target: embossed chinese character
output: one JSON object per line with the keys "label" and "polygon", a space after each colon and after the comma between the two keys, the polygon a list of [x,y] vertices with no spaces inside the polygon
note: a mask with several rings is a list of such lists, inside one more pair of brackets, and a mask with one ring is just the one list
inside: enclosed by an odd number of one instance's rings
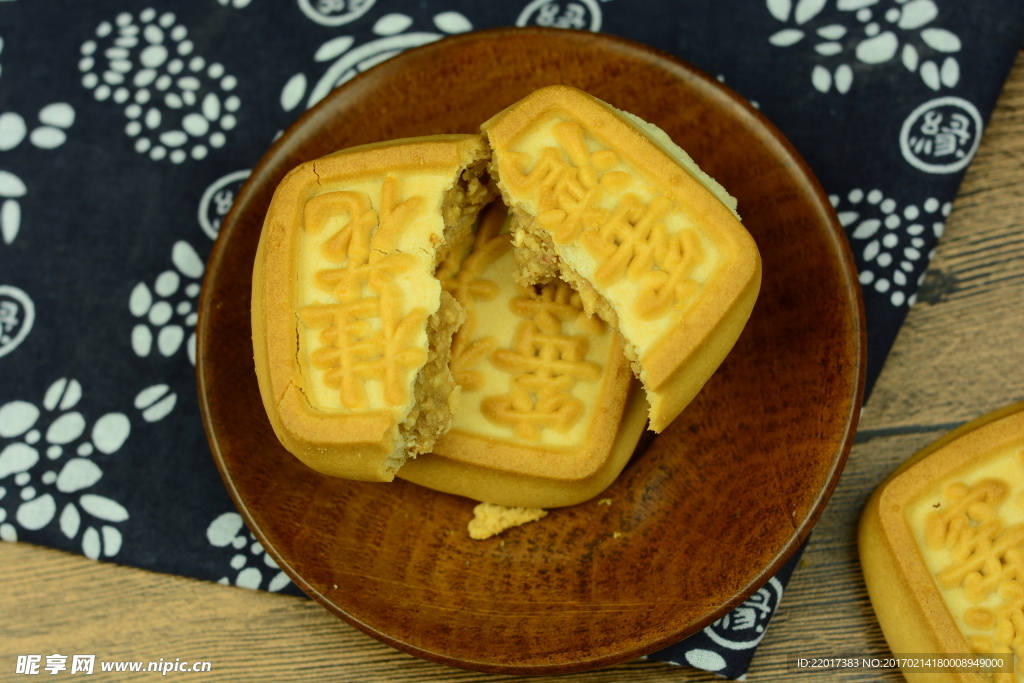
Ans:
{"label": "embossed chinese character", "polygon": [[415,267],[415,257],[394,251],[403,229],[421,207],[424,199],[415,195],[399,203],[399,181],[389,176],[383,181],[380,211],[375,211],[366,193],[346,191],[330,192],[312,198],[304,208],[306,231],[315,236],[329,225],[345,223],[322,243],[321,253],[341,266],[316,272],[315,279],[319,288],[332,294],[336,303],[312,304],[301,309],[300,318],[308,328],[322,330],[316,338],[322,346],[309,352],[310,361],[314,367],[325,371],[325,385],[340,391],[341,403],[349,409],[364,409],[368,403],[365,383],[372,380],[382,382],[384,400],[389,405],[404,405],[409,399],[407,375],[426,362],[426,351],[417,343],[427,315],[421,307],[406,312],[403,291],[395,278]]}
{"label": "embossed chinese character", "polygon": [[[580,126],[572,122],[559,122],[551,129],[560,146],[545,148],[529,172],[516,172],[528,161],[520,154],[505,180],[517,190],[534,192],[538,199],[537,222],[551,234],[554,242],[562,245],[577,241],[600,263],[595,273],[595,284],[609,288],[625,277],[640,285],[636,303],[638,315],[648,320],[666,315],[676,306],[685,305],[695,294],[701,285],[690,276],[706,257],[699,238],[692,228],[669,233],[664,221],[674,207],[670,198],[658,194],[645,203],[635,192],[623,192],[633,182],[628,173],[614,169],[620,162],[618,155],[609,150],[592,151]],[[606,209],[609,199],[617,202],[611,210]]]}
{"label": "embossed chinese character", "polygon": [[926,526],[926,541],[931,548],[948,548],[952,563],[937,575],[938,582],[945,588],[962,587],[965,595],[972,603],[978,604],[1007,581],[1024,580],[1024,553],[1020,546],[1024,546],[1024,523],[1006,527],[997,510],[1009,495],[1009,486],[999,479],[985,479],[971,486],[959,483],[948,486],[943,496],[953,503],[930,513]]}
{"label": "embossed chinese character", "polygon": [[578,297],[565,282],[555,282],[545,286],[537,297],[525,296],[516,297],[511,304],[513,311],[525,319],[517,327],[511,348],[494,350],[490,358],[494,366],[512,375],[508,395],[487,397],[480,405],[484,415],[494,423],[512,427],[516,435],[527,440],[538,440],[543,429],[550,428],[560,432],[568,431],[584,414],[583,402],[571,394],[578,381],[595,382],[601,378],[602,367],[586,359],[590,344],[585,336],[564,334],[562,324],[584,316]]}
{"label": "embossed chinese character", "polygon": [[1019,656],[1024,653],[1024,523],[1006,524],[1001,516],[1002,506],[1011,499],[1011,488],[1007,482],[996,478],[987,478],[970,485],[960,482],[948,485],[943,491],[943,504],[927,515],[925,529],[925,542],[931,549],[946,549],[950,562],[935,577],[942,588],[948,590],[959,589],[972,606],[963,612],[964,624],[980,632],[968,634],[968,641],[973,651],[983,653],[1015,651]]}
{"label": "embossed chinese character", "polygon": [[597,229],[608,219],[608,212],[598,207],[606,191],[617,193],[625,189],[631,181],[627,173],[611,170],[619,161],[617,155],[609,150],[589,151],[582,129],[577,123],[564,121],[554,125],[552,130],[559,147],[545,148],[531,170],[525,173],[522,169],[529,160],[523,154],[515,155],[520,169],[513,166],[505,181],[517,189],[536,193],[539,205],[537,221],[551,233],[557,244],[567,244],[575,240],[583,229]]}

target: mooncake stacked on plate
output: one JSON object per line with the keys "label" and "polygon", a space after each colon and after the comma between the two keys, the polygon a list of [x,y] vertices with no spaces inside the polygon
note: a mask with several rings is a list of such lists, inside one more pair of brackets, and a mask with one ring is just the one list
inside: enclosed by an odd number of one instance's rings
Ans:
{"label": "mooncake stacked on plate", "polygon": [[625,466],[643,432],[646,421],[646,404],[623,353],[621,337],[603,321],[585,314],[579,295],[559,279],[539,287],[521,286],[515,281],[515,266],[506,209],[498,203],[487,211],[477,234],[452,251],[437,273],[440,281],[464,308],[467,317],[453,340],[450,366],[461,389],[460,405],[455,414],[451,430],[437,441],[431,454],[408,461],[397,476],[428,487],[510,507],[542,508],[570,505],[587,500],[606,488]]}
{"label": "mooncake stacked on plate", "polygon": [[[754,242],[739,222],[735,201],[658,128],[573,88],[555,85],[535,92],[481,125],[484,135],[437,136],[352,148],[300,166],[281,182],[268,212],[253,277],[253,342],[263,402],[280,442],[308,465],[327,475],[386,482],[395,476],[488,503],[527,508],[566,506],[590,499],[610,484],[626,464],[646,426],[661,432],[693,398],[733,346],[749,316],[760,286],[760,259]],[[500,189],[501,197],[480,222],[476,216]]]}

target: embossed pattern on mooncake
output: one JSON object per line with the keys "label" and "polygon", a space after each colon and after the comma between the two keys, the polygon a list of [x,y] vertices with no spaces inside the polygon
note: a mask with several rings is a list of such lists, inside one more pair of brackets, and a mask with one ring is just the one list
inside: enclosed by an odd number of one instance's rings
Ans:
{"label": "embossed pattern on mooncake", "polygon": [[682,311],[711,276],[718,257],[714,242],[687,217],[684,209],[671,197],[671,190],[624,161],[621,153],[601,146],[595,139],[587,137],[576,121],[556,121],[535,131],[537,138],[549,134],[555,144],[542,147],[538,158],[517,150],[510,157],[515,162],[503,167],[502,179],[517,197],[527,197],[535,201],[537,222],[550,233],[556,246],[577,243],[596,261],[592,282],[599,287],[609,288],[625,279],[637,289],[632,300],[623,302],[633,307],[640,319],[649,321],[664,317],[672,310]]}
{"label": "embossed pattern on mooncake", "polygon": [[437,272],[442,284],[466,310],[466,320],[453,339],[451,367],[456,380],[462,387],[465,408],[455,416],[455,425],[477,430],[483,427],[492,435],[535,442],[580,444],[594,412],[605,367],[621,363],[611,342],[612,331],[597,318],[586,315],[579,297],[565,282],[555,281],[537,289],[512,283],[513,267],[505,209],[494,206],[485,216],[470,248],[464,245],[453,250]]}
{"label": "embossed pattern on mooncake", "polygon": [[484,212],[474,235],[463,235],[435,272],[442,287],[464,307],[466,318],[453,339],[450,366],[461,391],[459,406],[453,413],[452,429],[437,440],[432,451],[407,461],[396,476],[433,489],[511,508],[546,508],[576,505],[604,491],[626,466],[646,425],[647,404],[625,358],[621,337],[608,325],[584,312],[580,296],[558,279],[540,287],[524,287],[516,282],[508,212],[499,201]]}
{"label": "embossed pattern on mooncake", "polygon": [[588,359],[589,344],[587,336],[567,334],[562,329],[564,323],[586,318],[577,294],[563,281],[545,284],[537,296],[516,296],[511,303],[512,310],[523,319],[516,329],[510,348],[497,348],[490,357],[492,365],[510,374],[508,395],[487,397],[481,404],[481,412],[493,423],[511,426],[518,437],[533,441],[539,439],[543,428],[566,432],[583,417],[586,408],[583,402],[572,394],[577,382],[595,382],[601,378],[603,367]]}
{"label": "embossed pattern on mooncake", "polygon": [[907,512],[918,547],[949,611],[972,651],[978,653],[1014,653],[1019,664],[1015,676],[996,674],[996,681],[1024,681],[1024,448],[1011,447],[978,467],[959,473],[942,484],[938,490],[920,500]]}
{"label": "embossed pattern on mooncake", "polygon": [[[1024,683],[1024,403],[1018,403],[985,415],[957,429],[913,456],[876,488],[863,510],[858,531],[860,559],[866,587],[883,633],[892,653],[917,653],[961,657],[974,653],[995,664],[993,669],[971,672],[965,669],[942,671],[902,670],[909,683],[981,683]],[[993,657],[1013,653],[1013,658]]]}
{"label": "embossed pattern on mooncake", "polygon": [[[424,326],[428,313],[422,306],[408,307],[399,278],[417,268],[417,256],[395,251],[399,235],[425,203],[423,196],[411,196],[400,201],[401,182],[390,174],[383,180],[377,213],[366,191],[334,191],[315,196],[305,204],[305,238],[315,242],[321,255],[331,266],[316,269],[313,276],[319,291],[316,303],[308,303],[299,309],[300,320],[309,328],[320,332],[313,337],[317,345],[307,350],[312,367],[324,372],[324,385],[339,391],[341,404],[352,411],[368,408],[367,383],[374,381],[381,385],[383,402],[388,407],[404,406],[410,399],[411,376],[427,361]],[[335,230],[326,225],[347,216],[347,223]]]}
{"label": "embossed pattern on mooncake", "polygon": [[464,319],[461,308],[435,277],[435,269],[451,243],[472,232],[480,210],[494,199],[495,191],[485,172],[489,150],[480,135],[443,135],[386,142],[347,149],[297,166],[279,183],[267,213],[253,269],[252,319],[254,360],[263,404],[275,433],[286,449],[319,473],[366,481],[391,481],[408,457],[428,452],[450,425],[460,390],[448,366],[452,336]]}

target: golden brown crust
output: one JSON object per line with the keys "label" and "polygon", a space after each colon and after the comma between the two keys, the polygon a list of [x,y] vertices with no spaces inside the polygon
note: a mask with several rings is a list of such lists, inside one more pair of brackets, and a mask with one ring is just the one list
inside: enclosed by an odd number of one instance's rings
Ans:
{"label": "golden brown crust", "polygon": [[552,508],[578,504],[596,496],[613,482],[628,462],[645,428],[648,408],[641,387],[629,377],[628,367],[621,367],[614,378],[617,384],[625,376],[627,391],[620,394],[619,405],[606,408],[595,421],[600,424],[587,442],[593,445],[583,451],[533,447],[526,444],[516,446],[453,430],[438,440],[433,453],[407,461],[397,477],[437,490],[509,507]]}
{"label": "golden brown crust", "polygon": [[[617,285],[620,293],[606,296],[630,345],[638,349],[641,376],[651,404],[651,428],[659,432],[686,406],[729,352],[750,314],[760,286],[761,266],[756,246],[733,212],[708,186],[715,185],[690,162],[666,147],[670,142],[661,132],[581,91],[561,85],[540,89],[481,125],[492,147],[492,173],[507,204],[524,225],[516,236],[517,248],[537,247],[532,258],[551,259],[542,241],[528,242],[526,236],[546,232],[552,236],[558,258],[606,295]],[[675,321],[654,335],[629,331],[627,317],[637,320],[636,330],[666,316]],[[621,300],[621,282],[628,280],[635,289],[632,300]],[[659,222],[670,214],[682,228],[668,232]],[[554,270],[547,262],[531,273],[535,278],[547,276]],[[619,239],[624,235],[634,253],[626,256]],[[697,279],[691,274],[702,268],[707,272]]]}
{"label": "golden brown crust", "polygon": [[487,157],[488,148],[480,135],[450,135],[388,142],[349,149],[300,165],[284,178],[275,192],[265,221],[253,273],[252,323],[255,365],[265,409],[276,434],[285,447],[310,466],[329,475],[368,481],[390,481],[407,455],[397,429],[404,416],[393,410],[365,410],[354,414],[317,408],[311,400],[309,368],[299,360],[302,323],[297,301],[297,249],[304,223],[304,212],[308,201],[323,192],[344,190],[347,184],[387,174],[400,179],[405,173],[450,171],[453,185],[464,168]]}
{"label": "golden brown crust", "polygon": [[487,157],[489,152],[486,142],[477,135],[452,134],[400,139],[349,148],[303,164],[300,168],[307,166],[313,168],[320,184],[325,186],[386,168],[395,171],[421,169],[425,167],[466,167],[474,162]]}
{"label": "golden brown crust", "polygon": [[[970,640],[961,625],[964,615],[958,606],[964,605],[963,593],[978,592],[979,585],[965,573],[963,580],[947,566],[943,546],[947,531],[934,538],[936,523],[948,531],[951,514],[964,526],[960,534],[978,533],[983,544],[985,532],[996,538],[991,547],[998,555],[1000,542],[1014,530],[998,526],[1000,501],[986,500],[986,489],[1000,488],[1002,475],[1020,483],[1024,476],[1010,470],[1024,467],[1024,403],[1019,403],[967,424],[909,459],[877,488],[866,505],[859,525],[859,549],[866,586],[882,630],[893,653],[963,654],[986,651],[990,644],[999,650],[999,628],[993,640],[982,630],[970,630]],[[968,673],[926,674],[906,670],[907,681],[980,682],[982,676]],[[989,552],[979,548],[951,556],[964,567]],[[1000,599],[992,597],[975,603],[991,613],[1001,614]],[[997,525],[986,530],[977,527],[977,514]],[[1001,594],[996,583],[982,587],[994,596]],[[985,571],[989,584],[997,578],[988,567]],[[993,462],[999,477],[991,478]],[[1024,494],[1024,488],[1012,494],[1018,497]]]}
{"label": "golden brown crust", "polygon": [[[652,415],[652,429],[659,431],[669,424],[692,400],[730,352],[745,326],[758,296],[761,278],[761,262],[757,258],[752,276],[741,275],[736,281],[747,283],[741,290],[731,287],[710,295],[686,326],[679,326],[658,341],[657,345],[639,360],[646,373],[649,386],[662,397],[662,406],[657,416]],[[702,338],[695,330],[704,330]]]}
{"label": "golden brown crust", "polygon": [[453,429],[438,440],[432,453],[407,462],[397,476],[435,489],[509,507],[556,507],[579,503],[599,493],[613,481],[632,454],[646,423],[647,404],[624,356],[621,336],[584,312],[580,297],[558,279],[541,287],[524,288],[515,284],[507,212],[498,202],[483,215],[477,232],[454,249],[438,270],[438,278],[466,309],[466,321],[453,342],[451,365],[457,381],[462,385],[462,401]]}

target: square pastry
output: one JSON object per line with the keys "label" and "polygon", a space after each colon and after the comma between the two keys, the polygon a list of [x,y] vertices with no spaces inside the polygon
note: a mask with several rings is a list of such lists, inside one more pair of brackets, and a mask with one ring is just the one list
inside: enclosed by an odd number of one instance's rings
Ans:
{"label": "square pastry", "polygon": [[859,534],[861,564],[868,592],[888,644],[894,654],[1014,654],[1017,671],[982,675],[956,672],[937,673],[903,670],[908,681],[1024,681],[1024,402],[971,422],[912,457],[875,490],[862,515]]}
{"label": "square pastry", "polygon": [[252,299],[253,350],[261,394],[270,422],[283,445],[309,466],[328,475],[367,481],[389,481],[407,458],[430,450],[438,436],[449,428],[458,389],[447,366],[451,336],[462,320],[462,311],[433,275],[448,247],[472,231],[479,209],[495,196],[486,178],[487,146],[480,135],[453,135],[395,141],[348,149],[297,167],[279,184],[269,208],[254,265]]}
{"label": "square pastry", "polygon": [[522,282],[545,283],[559,277],[579,292],[586,312],[596,313],[624,336],[624,350],[645,389],[650,406],[650,428],[661,432],[697,394],[731,349],[747,321],[760,288],[761,263],[757,247],[736,214],[736,201],[661,130],[582,91],[562,85],[539,89],[481,125],[493,150],[490,172],[513,216],[513,238]]}
{"label": "square pastry", "polygon": [[586,314],[579,295],[566,283],[557,279],[538,287],[517,284],[507,213],[499,201],[485,212],[479,231],[452,250],[438,271],[438,279],[466,311],[466,319],[453,339],[450,366],[462,392],[451,430],[437,440],[432,453],[407,461],[397,476],[439,490],[509,507],[541,508],[571,505],[590,499],[611,484],[630,458],[646,425],[646,403],[623,352],[621,336],[601,320]]}

